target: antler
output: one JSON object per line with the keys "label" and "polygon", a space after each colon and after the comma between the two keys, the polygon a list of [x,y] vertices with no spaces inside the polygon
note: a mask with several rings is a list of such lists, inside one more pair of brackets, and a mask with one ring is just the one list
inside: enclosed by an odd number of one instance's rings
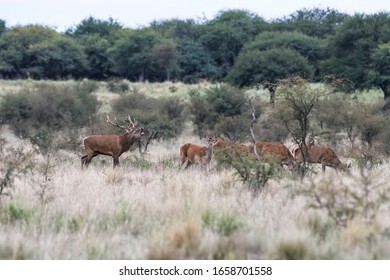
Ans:
{"label": "antler", "polygon": [[129,115],[128,115],[126,119],[129,123],[129,124],[130,125],[126,126],[119,125],[116,116],[114,122],[110,120],[109,116],[107,114],[107,119],[106,121],[112,125],[119,128],[124,129],[132,129],[136,127],[138,123],[137,122],[134,118],[133,121]]}
{"label": "antler", "polygon": [[115,123],[111,121],[108,115],[107,116],[107,123],[109,123],[114,126],[122,129],[126,129],[126,127],[119,125],[116,116],[115,119]]}
{"label": "antler", "polygon": [[135,128],[137,125],[138,124],[136,120],[134,118],[133,121],[129,115],[128,115],[126,119],[128,120],[132,127],[133,128]]}

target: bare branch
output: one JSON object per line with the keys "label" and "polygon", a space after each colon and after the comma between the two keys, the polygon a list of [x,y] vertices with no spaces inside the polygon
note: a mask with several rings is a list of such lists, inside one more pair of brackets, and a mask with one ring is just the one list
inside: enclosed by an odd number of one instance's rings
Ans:
{"label": "bare branch", "polygon": [[252,140],[254,144],[254,153],[257,159],[260,160],[260,157],[258,153],[257,154],[256,140],[253,129],[253,127],[257,119],[256,116],[256,111],[252,103],[251,98],[248,97],[247,100],[247,104],[250,106],[252,119],[250,123],[250,127],[249,127]]}

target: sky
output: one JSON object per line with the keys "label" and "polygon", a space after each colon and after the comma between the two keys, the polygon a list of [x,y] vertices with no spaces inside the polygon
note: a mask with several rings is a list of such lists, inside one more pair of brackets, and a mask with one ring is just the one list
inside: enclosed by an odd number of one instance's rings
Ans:
{"label": "sky", "polygon": [[6,21],[7,28],[17,25],[38,24],[48,26],[61,32],[80,23],[84,19],[91,16],[97,19],[105,20],[112,18],[127,28],[137,28],[149,25],[153,20],[184,19],[212,19],[221,11],[231,9],[240,9],[247,10],[268,20],[285,17],[301,9],[323,8],[321,9],[331,8],[349,14],[361,13],[370,14],[383,11],[390,12],[390,1],[386,0],[266,0],[146,0],[60,0],[0,0],[0,19]]}

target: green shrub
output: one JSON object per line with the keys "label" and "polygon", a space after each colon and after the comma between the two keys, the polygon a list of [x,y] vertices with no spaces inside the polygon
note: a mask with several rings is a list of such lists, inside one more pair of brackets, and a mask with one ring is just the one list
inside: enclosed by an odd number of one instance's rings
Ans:
{"label": "green shrub", "polygon": [[201,95],[199,91],[189,91],[190,99],[189,109],[198,134],[201,135],[208,130],[213,130],[221,118],[239,116],[245,112],[245,97],[242,91],[234,87],[226,85],[218,85],[206,90],[205,94]]}
{"label": "green shrub", "polygon": [[30,138],[36,144],[43,147],[49,143],[53,133],[87,125],[90,121],[90,117],[96,113],[99,104],[95,96],[91,94],[91,90],[97,89],[94,83],[81,82],[74,85],[55,85],[43,83],[38,83],[29,88],[23,88],[19,93],[10,93],[3,96],[0,105],[0,118],[2,123],[10,125],[17,135]]}
{"label": "green shrub", "polygon": [[312,259],[311,253],[308,247],[304,241],[298,240],[294,241],[290,240],[285,240],[287,241],[282,241],[278,244],[274,253],[273,254],[273,258],[283,260],[303,260]]}
{"label": "green shrub", "polygon": [[123,118],[129,115],[137,120],[139,124],[145,127],[146,132],[145,137],[142,138],[142,144],[145,152],[148,146],[152,140],[159,140],[170,139],[175,137],[182,132],[186,118],[184,111],[184,103],[177,97],[170,97],[156,98],[150,97],[136,91],[123,95],[112,103],[113,113],[114,114]]}
{"label": "green shrub", "polygon": [[208,210],[202,214],[202,219],[203,223],[206,227],[219,234],[223,236],[230,236],[240,228],[242,224],[240,223],[234,215],[228,214],[219,214],[219,215],[213,211],[209,210]]}

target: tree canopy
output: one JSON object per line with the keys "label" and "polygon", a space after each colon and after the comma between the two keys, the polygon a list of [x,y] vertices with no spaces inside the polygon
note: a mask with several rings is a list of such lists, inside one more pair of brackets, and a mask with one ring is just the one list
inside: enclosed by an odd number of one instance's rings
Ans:
{"label": "tree canopy", "polygon": [[390,28],[390,12],[348,15],[329,8],[325,9],[315,8],[299,10],[285,17],[270,21],[265,20],[259,16],[246,10],[222,10],[214,18],[197,20],[193,19],[172,19],[151,22],[150,25],[134,29],[128,28],[111,18],[105,20],[89,17],[62,33],[41,25],[32,25],[8,27],[5,21],[0,19],[0,77],[9,79],[22,78],[48,79],[85,78],[99,80],[117,78],[124,78],[134,81],[161,81],[170,80],[194,83],[200,80],[219,81],[227,81],[233,85],[249,87],[268,81],[273,82],[293,76],[299,75],[310,81],[321,81],[331,76],[348,80],[352,89],[363,90],[373,88],[380,88],[387,99],[390,95],[390,83],[388,62],[389,56]]}

